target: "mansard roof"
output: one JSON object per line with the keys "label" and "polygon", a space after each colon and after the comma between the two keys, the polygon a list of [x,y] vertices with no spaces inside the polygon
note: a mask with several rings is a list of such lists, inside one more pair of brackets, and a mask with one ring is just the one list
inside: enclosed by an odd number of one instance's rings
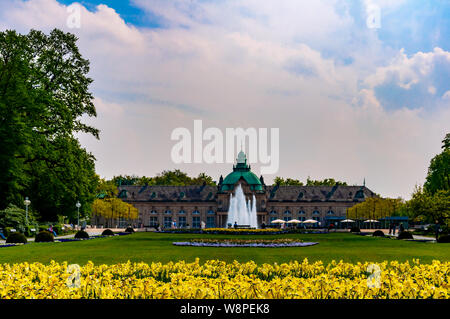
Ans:
{"label": "mansard roof", "polygon": [[269,201],[355,201],[353,200],[361,201],[368,197],[372,197],[377,196],[365,186],[278,186],[274,186],[268,186],[266,189]]}
{"label": "mansard roof", "polygon": [[[351,201],[361,201],[368,197],[372,197],[377,196],[365,186],[278,186],[267,186],[265,189],[267,196],[269,202],[325,202],[342,201],[346,202]],[[200,185],[184,186],[134,186],[124,185],[119,187],[119,193],[118,197],[130,201],[179,202],[205,202],[216,201],[218,190],[217,186],[204,186]]]}
{"label": "mansard roof", "polygon": [[197,185],[187,186],[136,186],[124,185],[119,187],[119,192],[118,197],[125,200],[148,201],[164,202],[165,201],[181,201],[192,202],[215,201],[216,194],[217,190],[216,186]]}

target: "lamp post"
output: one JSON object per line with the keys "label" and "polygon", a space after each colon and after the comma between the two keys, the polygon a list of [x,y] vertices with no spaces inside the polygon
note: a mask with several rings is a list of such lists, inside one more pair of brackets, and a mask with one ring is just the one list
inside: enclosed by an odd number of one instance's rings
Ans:
{"label": "lamp post", "polygon": [[31,202],[27,196],[24,201],[24,203],[26,207],[26,223],[28,226],[28,207],[31,203]]}
{"label": "lamp post", "polygon": [[79,227],[79,209],[81,206],[81,205],[79,201],[77,201],[76,205],[78,212],[77,227],[78,229]]}

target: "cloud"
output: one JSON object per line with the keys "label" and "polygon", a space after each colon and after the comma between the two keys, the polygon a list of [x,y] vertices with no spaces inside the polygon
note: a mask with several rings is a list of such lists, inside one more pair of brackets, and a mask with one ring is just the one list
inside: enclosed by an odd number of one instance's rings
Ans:
{"label": "cloud", "polygon": [[[95,81],[92,88],[99,117],[87,121],[101,130],[101,141],[82,135],[80,140],[97,158],[97,170],[103,176],[125,174],[153,175],[165,169],[179,168],[194,174],[205,171],[216,179],[232,169],[229,165],[175,165],[170,158],[172,130],[178,126],[193,130],[193,119],[202,119],[204,128],[217,127],[223,130],[228,127],[280,127],[280,175],[303,179],[332,177],[361,185],[364,176],[369,187],[381,195],[408,197],[416,183],[422,184],[430,158],[440,150],[440,142],[448,129],[449,121],[448,52],[439,48],[407,56],[404,52],[384,47],[376,32],[359,26],[349,6],[342,2],[260,1],[133,1],[144,10],[157,18],[161,28],[138,28],[126,22],[111,8],[101,5],[91,12],[82,7],[80,29],[67,29],[67,8],[53,0],[9,1],[1,3],[0,19],[3,28],[13,28],[25,33],[30,27],[47,31],[57,26],[78,36],[81,53],[91,61],[91,76]],[[253,169],[257,174],[260,166],[254,165]],[[266,182],[271,182],[273,176],[266,176]],[[385,10],[395,10],[386,3]]]}

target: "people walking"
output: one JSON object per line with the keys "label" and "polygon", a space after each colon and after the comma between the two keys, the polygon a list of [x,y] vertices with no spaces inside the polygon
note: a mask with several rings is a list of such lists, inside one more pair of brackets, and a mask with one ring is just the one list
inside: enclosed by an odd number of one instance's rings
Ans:
{"label": "people walking", "polygon": [[393,235],[397,234],[396,233],[396,224],[393,224]]}

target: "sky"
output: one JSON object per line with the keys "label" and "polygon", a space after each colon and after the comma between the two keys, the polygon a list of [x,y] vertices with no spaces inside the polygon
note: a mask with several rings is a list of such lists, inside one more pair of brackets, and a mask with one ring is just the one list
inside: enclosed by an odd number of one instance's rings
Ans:
{"label": "sky", "polygon": [[[83,146],[97,158],[96,170],[103,177],[109,178],[120,174],[153,176],[167,169],[180,169],[192,175],[204,172],[216,179],[231,172],[231,164],[175,164],[170,153],[176,142],[170,139],[173,130],[182,126],[193,132],[194,120],[202,120],[203,128],[214,127],[225,132],[226,128],[279,128],[280,161],[278,173],[264,176],[266,183],[271,183],[275,175],[305,180],[309,176],[314,179],[333,178],[360,186],[365,178],[366,187],[383,196],[410,198],[416,184],[423,184],[431,158],[441,151],[441,142],[450,129],[450,1],[373,1],[225,0],[182,0],[79,1],[79,27],[71,28],[67,7],[74,2],[66,0],[1,0],[0,5],[0,30],[15,29],[22,33],[37,29],[49,32],[55,27],[76,34],[82,55],[92,63],[89,76],[94,79],[91,89],[95,98],[97,117],[83,119],[101,130],[100,141],[84,133],[78,136]],[[259,175],[261,163],[254,163],[251,169]]]}

